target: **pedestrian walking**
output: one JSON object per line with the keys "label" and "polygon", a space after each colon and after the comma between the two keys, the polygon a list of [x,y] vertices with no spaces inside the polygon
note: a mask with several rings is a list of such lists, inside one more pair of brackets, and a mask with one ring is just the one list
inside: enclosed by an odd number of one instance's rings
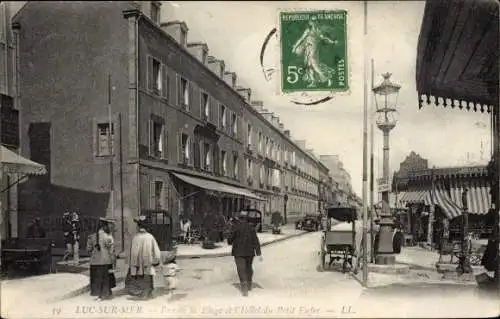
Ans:
{"label": "pedestrian walking", "polygon": [[64,236],[64,240],[66,245],[66,251],[63,257],[63,261],[68,261],[69,257],[73,254],[73,261],[75,265],[79,265],[79,252],[80,230],[80,221],[79,216],[77,212],[69,213],[71,212],[65,212],[63,216],[63,223],[62,227]]}
{"label": "pedestrian walking", "polygon": [[259,256],[262,262],[262,259],[260,243],[255,229],[248,221],[247,212],[244,211],[240,213],[238,224],[237,222],[234,226],[229,239],[228,237],[228,243],[232,245],[232,256],[234,256],[236,267],[240,282],[241,291],[244,296],[248,296],[248,291],[252,289],[253,268],[253,261],[255,256]]}
{"label": "pedestrian walking", "polygon": [[110,299],[112,295],[112,290],[116,285],[116,279],[114,276],[113,269],[116,265],[116,257],[114,249],[114,241],[111,228],[113,221],[104,218],[100,218],[98,224],[98,228],[95,234],[89,236],[87,243],[87,249],[90,254],[90,292],[91,296],[97,296],[99,300],[103,300]]}
{"label": "pedestrian walking", "polygon": [[153,278],[156,274],[156,269],[154,268],[160,266],[161,254],[159,246],[154,236],[147,231],[149,223],[146,216],[140,216],[134,219],[137,225],[137,229],[138,231],[132,240],[129,263],[129,267],[125,284],[129,294],[142,299],[149,299],[153,297],[153,293],[154,287],[153,282]]}

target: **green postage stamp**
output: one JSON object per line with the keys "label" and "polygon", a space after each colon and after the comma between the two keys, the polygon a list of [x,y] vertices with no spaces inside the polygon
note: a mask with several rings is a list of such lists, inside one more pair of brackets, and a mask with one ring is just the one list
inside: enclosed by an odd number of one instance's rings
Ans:
{"label": "green postage stamp", "polygon": [[347,11],[343,10],[330,11],[279,12],[281,48],[281,92],[288,93],[310,91],[332,91],[343,92],[349,90],[347,46]]}

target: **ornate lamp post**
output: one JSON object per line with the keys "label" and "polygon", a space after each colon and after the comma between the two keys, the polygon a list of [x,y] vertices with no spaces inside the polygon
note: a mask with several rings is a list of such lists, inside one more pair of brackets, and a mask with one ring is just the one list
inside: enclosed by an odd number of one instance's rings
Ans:
{"label": "ornate lamp post", "polygon": [[468,189],[464,189],[462,193],[463,216],[462,217],[462,225],[461,252],[461,256],[459,261],[459,265],[457,267],[457,273],[460,274],[467,273],[471,273],[472,269],[470,265],[469,252],[470,245],[469,234],[468,211],[468,206],[467,197]]}
{"label": "ornate lamp post", "polygon": [[286,193],[284,196],[284,224],[287,224],[287,208],[288,196]]}
{"label": "ornate lamp post", "polygon": [[395,127],[397,122],[395,117],[396,113],[397,100],[401,86],[390,81],[391,73],[382,74],[384,80],[380,85],[373,88],[373,92],[375,96],[377,119],[376,123],[378,128],[383,132],[383,177],[378,189],[382,194],[382,209],[380,219],[380,226],[378,247],[375,262],[377,264],[391,265],[395,263],[395,257],[393,253],[392,239],[393,231],[393,220],[389,202],[389,195],[390,191],[389,182],[389,133]]}

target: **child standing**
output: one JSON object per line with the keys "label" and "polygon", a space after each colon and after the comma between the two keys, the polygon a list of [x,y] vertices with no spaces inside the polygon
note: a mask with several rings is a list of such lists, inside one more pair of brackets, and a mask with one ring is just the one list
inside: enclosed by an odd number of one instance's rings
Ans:
{"label": "child standing", "polygon": [[178,281],[177,277],[177,273],[181,270],[177,264],[176,265],[175,256],[174,258],[168,261],[166,261],[166,263],[163,267],[163,274],[165,279],[165,283],[168,297],[172,296],[174,291],[177,287]]}

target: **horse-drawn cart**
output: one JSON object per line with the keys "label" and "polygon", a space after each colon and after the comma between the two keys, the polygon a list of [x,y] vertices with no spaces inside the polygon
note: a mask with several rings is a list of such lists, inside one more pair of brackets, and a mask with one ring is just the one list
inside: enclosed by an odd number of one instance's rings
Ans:
{"label": "horse-drawn cart", "polygon": [[[357,218],[356,208],[337,207],[328,209],[328,217],[326,230],[324,229],[322,238],[320,256],[320,270],[324,270],[326,266],[331,267],[334,261],[342,261],[342,272],[347,272],[350,268],[355,272],[357,271],[357,267],[353,265],[353,258],[356,254],[356,235],[355,222]],[[334,225],[332,219],[342,222],[340,224]],[[328,255],[328,263],[327,265],[326,258]]]}

